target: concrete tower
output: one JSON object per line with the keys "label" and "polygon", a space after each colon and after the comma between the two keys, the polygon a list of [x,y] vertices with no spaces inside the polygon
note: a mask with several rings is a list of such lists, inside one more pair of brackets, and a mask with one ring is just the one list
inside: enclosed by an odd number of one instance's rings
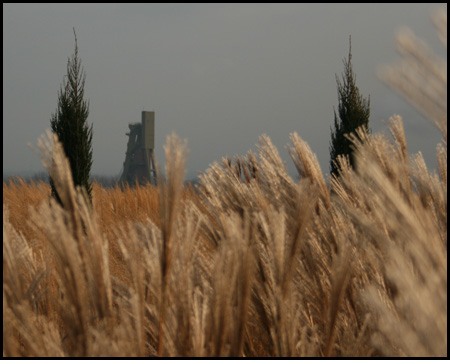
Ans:
{"label": "concrete tower", "polygon": [[142,185],[148,183],[156,186],[156,173],[154,163],[154,137],[155,133],[154,128],[155,120],[155,116],[154,112],[142,111],[142,116],[141,123],[130,123],[129,126],[130,132],[125,134],[129,136],[125,161],[123,165],[123,172],[119,181],[121,183],[127,183],[134,186],[137,182]]}

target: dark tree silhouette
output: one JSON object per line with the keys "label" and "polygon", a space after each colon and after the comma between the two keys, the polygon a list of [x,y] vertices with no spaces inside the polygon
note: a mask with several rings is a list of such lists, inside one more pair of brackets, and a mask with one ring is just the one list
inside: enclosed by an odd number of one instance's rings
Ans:
{"label": "dark tree silhouette", "polygon": [[339,104],[338,106],[339,120],[335,110],[334,113],[334,132],[332,129],[330,149],[330,174],[338,176],[338,165],[336,161],[338,155],[342,155],[347,157],[352,167],[354,167],[354,163],[353,152],[350,140],[346,138],[346,134],[353,133],[357,128],[362,126],[369,133],[370,98],[364,99],[360,93],[355,81],[356,78],[352,68],[351,40],[350,36],[349,43],[349,51],[348,60],[343,59],[344,67],[344,74],[342,74],[342,83],[336,74]]}
{"label": "dark tree silhouette", "polygon": [[[71,58],[68,59],[67,68],[67,74],[61,87],[58,96],[58,104],[56,112],[52,116],[50,121],[51,129],[58,137],[63,146],[64,151],[70,163],[74,185],[83,187],[86,191],[91,202],[92,200],[92,185],[89,180],[92,163],[92,134],[93,136],[92,123],[89,127],[87,120],[89,112],[89,103],[83,99],[84,95],[85,73],[81,66],[81,62],[78,56],[77,38],[74,28],[75,42],[75,51]],[[57,192],[52,179],[50,177],[50,182],[53,196],[61,203],[61,200]]]}

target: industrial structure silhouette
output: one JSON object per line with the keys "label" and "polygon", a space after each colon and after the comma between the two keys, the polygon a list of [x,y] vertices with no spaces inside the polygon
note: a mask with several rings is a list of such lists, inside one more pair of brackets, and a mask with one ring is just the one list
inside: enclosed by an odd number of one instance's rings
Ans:
{"label": "industrial structure silhouette", "polygon": [[122,184],[128,183],[131,187],[137,183],[141,185],[149,183],[156,186],[156,173],[154,161],[155,113],[147,111],[142,111],[141,123],[129,123],[130,132],[126,133],[129,137],[125,160],[123,166],[123,171],[118,182]]}

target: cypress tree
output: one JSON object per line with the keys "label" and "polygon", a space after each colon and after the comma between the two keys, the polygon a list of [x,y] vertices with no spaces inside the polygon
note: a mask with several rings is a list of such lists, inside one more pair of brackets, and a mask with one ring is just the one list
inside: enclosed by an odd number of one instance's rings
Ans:
{"label": "cypress tree", "polygon": [[360,93],[355,81],[356,77],[353,71],[351,60],[352,60],[351,47],[351,36],[349,42],[349,51],[348,60],[343,59],[344,67],[344,74],[342,74],[342,83],[336,74],[339,106],[338,106],[339,120],[334,109],[334,132],[332,128],[330,148],[330,174],[338,177],[338,165],[335,161],[338,155],[343,155],[347,157],[352,167],[354,167],[353,151],[351,142],[346,138],[346,134],[353,133],[357,128],[362,126],[369,133],[370,98],[364,99]]}
{"label": "cypress tree", "polygon": [[[58,96],[58,103],[56,111],[52,116],[50,122],[52,132],[56,133],[62,145],[70,164],[74,185],[79,186],[85,189],[88,195],[90,201],[92,201],[92,185],[89,181],[90,172],[92,164],[92,137],[93,133],[92,124],[88,126],[87,119],[89,112],[89,103],[83,99],[84,95],[85,74],[84,70],[81,66],[81,61],[78,57],[78,51],[77,40],[75,29],[73,29],[75,38],[75,51],[71,58],[68,59],[67,68],[67,74],[61,87]],[[52,179],[50,177],[50,183],[53,196],[61,203],[61,200],[57,192]]]}

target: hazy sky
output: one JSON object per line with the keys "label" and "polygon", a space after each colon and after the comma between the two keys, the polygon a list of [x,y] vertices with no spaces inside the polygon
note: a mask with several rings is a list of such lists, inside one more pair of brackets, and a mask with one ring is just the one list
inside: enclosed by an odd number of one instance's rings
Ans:
{"label": "hazy sky", "polygon": [[126,156],[128,122],[140,122],[142,110],[155,111],[155,152],[158,163],[164,164],[163,145],[172,130],[188,142],[190,153],[187,165],[189,179],[226,155],[244,155],[250,150],[255,151],[259,136],[265,133],[271,138],[294,176],[294,167],[285,148],[289,141],[289,134],[295,131],[308,143],[317,156],[324,173],[329,173],[329,155],[330,129],[338,103],[335,73],[340,77],[344,69],[343,59],[347,57],[349,34],[352,38],[352,60],[358,86],[363,96],[370,95],[371,107],[370,126],[374,132],[385,131],[384,121],[394,114],[403,115],[409,153],[422,152],[429,167],[436,168],[435,149],[441,138],[439,131],[400,97],[378,79],[377,72],[380,66],[393,63],[401,57],[395,50],[395,33],[402,26],[408,26],[438,54],[446,57],[446,50],[440,42],[430,16],[431,10],[444,5],[422,4],[35,4],[3,4],[3,172],[43,171],[39,158],[26,144],[37,144],[37,140],[50,126],[50,118],[57,108],[57,94],[66,72],[67,61],[74,51],[73,26],[77,32],[79,55],[86,73],[85,96],[90,102],[89,123],[93,123],[93,175],[118,175]]}

